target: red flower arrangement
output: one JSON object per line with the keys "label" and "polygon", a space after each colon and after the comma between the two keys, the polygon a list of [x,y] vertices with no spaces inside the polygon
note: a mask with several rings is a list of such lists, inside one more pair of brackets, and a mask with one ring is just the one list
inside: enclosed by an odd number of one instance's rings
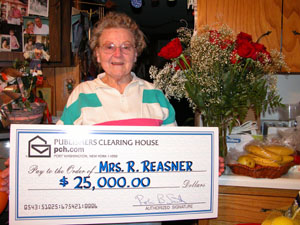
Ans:
{"label": "red flower arrangement", "polygon": [[233,126],[243,122],[249,109],[252,108],[258,116],[269,108],[274,108],[281,105],[281,99],[276,90],[276,78],[273,74],[280,71],[281,67],[287,67],[281,54],[277,50],[268,51],[264,45],[253,41],[251,35],[242,32],[235,36],[232,30],[225,25],[217,29],[211,29],[207,26],[196,35],[191,35],[192,31],[186,28],[182,28],[178,30],[178,38],[174,39],[161,49],[157,55],[169,60],[161,70],[154,66],[150,66],[150,75],[157,87],[163,89],[167,97],[173,97],[177,99],[186,98],[189,100],[191,107],[201,113],[203,122],[205,126],[218,126],[225,137],[227,129],[231,130]]}

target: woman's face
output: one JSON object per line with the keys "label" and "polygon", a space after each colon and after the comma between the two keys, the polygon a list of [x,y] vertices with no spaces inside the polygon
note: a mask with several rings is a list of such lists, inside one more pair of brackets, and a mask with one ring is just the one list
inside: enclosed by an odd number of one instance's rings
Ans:
{"label": "woman's face", "polygon": [[34,24],[32,23],[30,23],[27,28],[29,29],[27,30],[33,31],[34,29]]}
{"label": "woman's face", "polygon": [[133,66],[136,61],[137,57],[137,53],[136,51],[134,37],[132,33],[128,30],[123,28],[109,28],[104,30],[99,38],[99,47],[96,48],[96,52],[97,62],[100,63],[103,69],[107,75],[116,80],[119,80],[130,75]]}

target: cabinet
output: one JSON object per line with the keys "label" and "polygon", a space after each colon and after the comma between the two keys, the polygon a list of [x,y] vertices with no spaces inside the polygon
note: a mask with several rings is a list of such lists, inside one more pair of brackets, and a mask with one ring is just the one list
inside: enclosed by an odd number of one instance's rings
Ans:
{"label": "cabinet", "polygon": [[[48,63],[44,63],[43,67],[56,66],[71,66],[71,53],[70,40],[71,18],[71,1],[55,0],[49,0],[49,33],[50,47],[49,51],[50,55],[50,59]],[[5,66],[11,66],[11,63],[16,59],[24,60],[22,52],[0,52],[0,67]]]}
{"label": "cabinet", "polygon": [[223,23],[229,26],[237,33],[242,31],[252,35],[253,41],[255,41],[263,34],[269,31],[272,32],[268,35],[261,39],[260,43],[264,44],[268,48],[280,50],[281,28],[280,30],[281,22],[281,0],[251,0],[253,1],[245,0],[198,0],[197,10],[198,8],[198,28],[206,24],[211,25],[218,23]]}
{"label": "cabinet", "polygon": [[300,22],[299,24],[300,18],[300,5],[298,1],[290,0],[284,0],[283,3],[283,20],[282,43],[282,51],[285,56],[289,66],[291,70],[291,72],[300,72]]}
{"label": "cabinet", "polygon": [[293,201],[297,195],[298,191],[296,190],[270,189],[272,188],[251,188],[247,187],[225,186],[219,186],[219,197],[218,216],[216,219],[204,220],[199,220],[197,225],[233,225],[241,223],[261,223],[270,213],[270,209],[277,209],[286,208],[291,205]]}
{"label": "cabinet", "polygon": [[[204,25],[212,25],[216,23],[223,23],[229,25],[237,34],[241,31],[251,34],[254,42],[262,35],[269,31],[272,31],[269,35],[262,38],[260,42],[266,46],[268,50],[274,49],[281,50],[286,57],[286,61],[291,70],[292,73],[300,73],[300,26],[299,22],[300,16],[300,6],[298,1],[290,0],[251,0],[197,0],[197,7],[198,14],[197,19],[197,29]],[[298,32],[295,36],[294,31]]]}

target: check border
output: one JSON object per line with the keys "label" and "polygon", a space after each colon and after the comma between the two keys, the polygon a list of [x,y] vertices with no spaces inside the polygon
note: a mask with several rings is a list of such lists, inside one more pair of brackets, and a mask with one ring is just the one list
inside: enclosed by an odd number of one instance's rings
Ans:
{"label": "check border", "polygon": [[106,218],[129,217],[159,216],[177,215],[190,214],[197,214],[212,213],[214,208],[214,186],[215,186],[214,182],[215,178],[214,163],[213,156],[214,158],[214,152],[217,148],[214,145],[214,141],[215,135],[218,135],[218,133],[211,131],[185,131],[181,130],[177,131],[158,131],[136,130],[129,130],[120,128],[107,130],[103,129],[99,129],[90,130],[89,134],[100,135],[142,135],[205,135],[210,137],[211,151],[211,173],[210,180],[211,184],[210,189],[210,206],[208,210],[185,210],[173,212],[158,212],[140,213],[108,214],[104,214],[76,215],[68,215],[46,216],[19,216],[19,204],[20,192],[19,188],[20,182],[20,172],[19,161],[21,152],[20,151],[20,135],[32,133],[37,134],[66,134],[67,132],[63,130],[59,129],[42,129],[38,130],[34,129],[16,129],[16,156],[15,154],[16,165],[15,184],[16,182],[15,201],[16,210],[15,215],[15,220],[28,220],[41,219],[45,220],[62,219],[75,219],[98,218]]}

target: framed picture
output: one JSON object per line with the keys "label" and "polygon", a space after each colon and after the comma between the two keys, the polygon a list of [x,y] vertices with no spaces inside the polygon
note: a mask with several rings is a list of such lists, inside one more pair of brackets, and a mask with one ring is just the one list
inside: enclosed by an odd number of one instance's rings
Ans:
{"label": "framed picture", "polygon": [[9,24],[18,25],[22,25],[23,23],[23,16],[29,15],[28,14],[27,10],[28,6],[27,1],[23,0],[24,1],[18,0],[15,0],[11,1],[2,1],[7,3],[4,3],[5,7],[2,8],[2,4],[1,7],[1,11],[4,10],[6,11],[6,17],[1,17],[3,21],[5,21]]}
{"label": "framed picture", "polygon": [[33,51],[36,43],[41,43],[43,47],[43,49],[48,55],[49,53],[49,35],[40,35],[28,34],[24,34],[24,43],[23,50],[24,52],[29,51]]}
{"label": "framed picture", "polygon": [[44,17],[36,16],[27,16],[22,18],[24,22],[23,25],[23,33],[26,34],[34,34],[45,35],[49,35],[49,19]]}
{"label": "framed picture", "polygon": [[11,40],[10,39],[10,35],[0,35],[0,44],[1,42],[0,50],[3,51],[11,51],[11,47],[10,44]]}
{"label": "framed picture", "polygon": [[52,116],[53,114],[53,90],[51,86],[44,86],[40,87],[36,87],[36,92],[38,97],[42,98],[47,104],[49,111],[51,114]]}
{"label": "framed picture", "polygon": [[45,16],[43,17],[48,17],[48,11],[49,1],[47,0],[30,0],[28,1],[29,9],[29,14],[36,15]]}
{"label": "framed picture", "polygon": [[23,48],[22,27],[18,25],[3,23],[1,23],[0,28],[0,35],[2,36],[2,40],[4,38],[9,41],[10,49],[6,48],[5,48],[1,46],[2,49],[0,50],[5,51],[22,52]]}
{"label": "framed picture", "polygon": [[1,6],[1,11],[0,12],[1,18],[1,22],[7,22],[7,10],[8,6],[7,8],[7,3],[0,2]]}

